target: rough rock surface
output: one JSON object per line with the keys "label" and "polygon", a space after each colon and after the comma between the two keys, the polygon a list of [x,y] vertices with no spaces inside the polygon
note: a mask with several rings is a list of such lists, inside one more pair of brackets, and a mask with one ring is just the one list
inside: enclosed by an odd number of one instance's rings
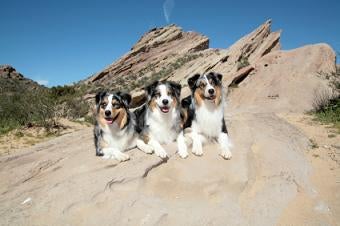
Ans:
{"label": "rough rock surface", "polygon": [[183,32],[182,29],[174,25],[170,25],[163,28],[154,28],[147,33],[132,47],[130,52],[121,57],[118,61],[109,66],[104,70],[89,78],[87,82],[98,84],[110,84],[112,79],[123,77],[126,79],[134,75],[138,75],[137,79],[142,79],[140,78],[149,75],[155,71],[167,66],[172,63],[183,58],[188,54],[207,49],[209,45],[209,38],[194,32]]}
{"label": "rough rock surface", "polygon": [[[311,108],[315,87],[328,88],[329,81],[319,73],[333,74],[335,70],[335,55],[333,50],[325,44],[307,46],[289,51],[280,51],[278,42],[279,34],[268,32],[269,21],[226,50],[203,49],[204,59],[195,59],[176,70],[169,78],[185,83],[184,78],[192,73],[212,70],[219,71],[225,74],[223,86],[227,88],[235,79],[239,78],[236,85],[230,88],[225,113],[230,136],[234,146],[232,159],[227,161],[219,156],[216,144],[211,144],[204,147],[204,154],[201,158],[190,154],[187,159],[180,159],[175,153],[175,143],[165,147],[171,154],[168,161],[164,161],[153,155],[147,155],[137,150],[129,151],[131,159],[123,163],[95,157],[91,128],[62,136],[27,149],[17,154],[0,157],[0,225],[278,225],[282,223],[293,225],[337,225],[340,218],[339,196],[335,191],[340,190],[340,184],[334,180],[339,174],[339,156],[334,153],[333,180],[324,181],[332,190],[325,199],[323,188],[317,186],[311,178],[322,169],[315,167],[306,155],[312,151],[310,137],[285,116],[292,113],[300,115]],[[248,59],[250,65],[243,68],[238,68],[237,57],[251,52]],[[138,44],[131,50],[140,53],[144,45]],[[148,43],[143,36],[139,43]],[[340,143],[339,136],[335,136],[335,143]],[[158,48],[154,41],[150,46]],[[336,152],[333,147],[327,150]],[[185,88],[182,94],[189,92]],[[298,215],[299,219],[292,217]]]}
{"label": "rough rock surface", "polygon": [[235,106],[244,111],[258,112],[269,111],[276,112],[280,111],[299,112],[306,112],[312,110],[313,103],[319,90],[326,90],[330,89],[330,81],[322,77],[322,75],[332,75],[336,73],[335,60],[335,54],[331,47],[325,44],[318,44],[316,45],[311,45],[288,51],[275,51],[265,56],[256,62],[253,70],[249,70],[248,76],[237,86],[242,89],[234,88],[231,96],[231,100],[236,100]]}
{"label": "rough rock surface", "polygon": [[3,78],[23,78],[23,75],[22,75],[16,71],[17,70],[10,65],[0,65],[0,77]]}
{"label": "rough rock surface", "polygon": [[29,90],[36,89],[41,89],[45,88],[45,87],[32,80],[27,78],[17,71],[16,70],[15,68],[10,65],[0,65],[0,94],[2,95],[7,94],[13,92],[18,92],[23,91],[20,89],[25,89]]}
{"label": "rough rock surface", "polygon": [[[174,25],[153,29],[146,33],[128,53],[102,71],[89,78],[83,82],[90,86],[94,86],[94,90],[98,90],[98,87],[103,87],[103,89],[126,90],[132,91],[140,95],[133,95],[138,99],[142,99],[140,89],[157,79],[167,79],[179,81],[186,86],[186,79],[195,73],[204,73],[210,71],[218,71],[225,75],[226,84],[234,79],[235,74],[243,67],[242,60],[247,64],[254,65],[256,61],[266,54],[280,49],[280,31],[274,32],[271,31],[271,21],[269,20],[242,38],[233,45],[227,49],[215,49],[209,48],[209,39],[206,37],[195,32],[184,32],[181,28]],[[138,105],[138,101],[134,104]]]}

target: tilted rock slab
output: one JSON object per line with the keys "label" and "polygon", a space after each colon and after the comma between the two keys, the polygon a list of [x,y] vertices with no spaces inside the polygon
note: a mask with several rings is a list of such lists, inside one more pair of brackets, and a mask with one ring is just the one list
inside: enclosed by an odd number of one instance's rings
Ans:
{"label": "tilted rock slab", "polygon": [[[201,65],[201,69],[208,69],[209,62],[212,70],[218,68],[227,72],[223,85],[227,87],[241,75],[236,87],[230,88],[225,113],[230,137],[233,144],[233,158],[227,161],[221,158],[216,144],[210,144],[204,147],[204,154],[201,158],[190,154],[187,159],[180,159],[175,153],[175,143],[165,146],[171,156],[166,162],[153,155],[147,155],[137,150],[129,150],[130,160],[121,164],[113,160],[104,160],[94,156],[93,134],[90,128],[70,134],[39,144],[13,155],[0,157],[0,225],[277,225],[283,213],[299,193],[317,201],[321,199],[310,180],[312,169],[304,154],[309,149],[310,141],[303,133],[278,115],[293,112],[301,114],[312,108],[312,100],[316,86],[327,88],[329,81],[318,73],[333,73],[335,69],[335,55],[333,50],[325,44],[312,45],[289,51],[276,50],[263,55],[271,45],[258,46],[253,44],[255,55],[249,57],[250,68],[236,70],[236,64],[229,65],[228,61],[221,62],[218,58],[227,56],[230,49],[221,52],[209,49],[201,51],[217,60],[204,62],[197,59],[191,62],[187,69],[194,72],[197,65]],[[306,217],[305,225],[336,225],[339,214],[331,211],[324,213],[322,217],[312,208],[313,214]],[[265,32],[268,26],[264,24],[264,29],[257,30],[252,36],[262,35],[268,38],[271,33]],[[175,74],[170,78],[183,80],[187,74],[183,71],[180,75]],[[244,45],[237,44],[233,52],[240,52]],[[137,45],[132,51],[140,52],[142,47]],[[142,38],[141,43],[147,42]]]}

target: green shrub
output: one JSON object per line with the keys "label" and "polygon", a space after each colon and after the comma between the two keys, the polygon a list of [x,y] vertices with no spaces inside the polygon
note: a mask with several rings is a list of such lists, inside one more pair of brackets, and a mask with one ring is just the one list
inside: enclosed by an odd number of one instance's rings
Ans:
{"label": "green shrub", "polygon": [[51,89],[39,87],[35,87],[33,88],[17,80],[0,79],[1,88],[0,91],[0,134],[4,134],[16,128],[35,126],[44,127],[48,132],[54,127],[58,126],[58,118],[62,116],[68,118],[73,119],[86,116],[89,110],[89,104],[82,98],[87,88],[85,85],[79,86],[62,86],[52,87]]}
{"label": "green shrub", "polygon": [[5,93],[0,94],[0,133],[2,134],[7,132],[13,129],[23,126],[33,126],[31,125],[41,126],[49,130],[56,125],[56,104],[53,98],[51,98],[49,91],[45,89],[40,89],[24,90],[24,88],[21,92]]}
{"label": "green shrub", "polygon": [[58,111],[60,115],[67,118],[74,119],[83,117],[88,113],[89,109],[89,104],[85,101],[83,100],[83,96],[85,93],[88,87],[86,85],[78,86],[72,86],[64,85],[66,86],[61,86],[53,87],[50,89],[51,97],[55,100],[57,105],[59,106]]}
{"label": "green shrub", "polygon": [[238,70],[239,70],[251,64],[249,62],[248,60],[248,57],[246,57],[242,55],[238,62],[237,69]]}
{"label": "green shrub", "polygon": [[334,125],[337,129],[339,134],[340,132],[340,96],[337,97],[329,100],[327,104],[324,105],[319,107],[318,110],[314,111],[314,114],[317,120],[321,121],[321,122],[329,124],[329,123]]}

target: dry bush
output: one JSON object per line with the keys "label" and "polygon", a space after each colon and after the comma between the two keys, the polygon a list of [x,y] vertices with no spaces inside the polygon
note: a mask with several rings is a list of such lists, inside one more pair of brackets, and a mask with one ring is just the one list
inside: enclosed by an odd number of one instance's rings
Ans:
{"label": "dry bush", "polygon": [[314,90],[314,97],[312,105],[313,106],[313,110],[317,112],[320,111],[322,111],[327,108],[327,107],[334,98],[336,98],[336,93],[331,89],[323,88],[319,88]]}

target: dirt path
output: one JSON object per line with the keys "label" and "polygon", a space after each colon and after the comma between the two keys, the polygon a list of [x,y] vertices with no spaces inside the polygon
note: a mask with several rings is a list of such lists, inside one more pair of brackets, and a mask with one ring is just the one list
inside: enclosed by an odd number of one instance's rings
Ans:
{"label": "dirt path", "polygon": [[280,116],[285,119],[290,123],[294,125],[305,134],[309,138],[311,143],[309,148],[305,153],[306,158],[312,167],[312,173],[310,177],[310,181],[314,187],[313,194],[309,196],[302,192],[296,196],[294,200],[290,204],[283,213],[280,221],[282,225],[286,225],[293,220],[298,225],[305,225],[309,222],[320,222],[322,220],[329,223],[329,225],[338,225],[340,217],[340,196],[338,192],[340,189],[340,139],[339,135],[335,129],[328,125],[321,125],[320,123],[313,121],[312,117],[307,115],[291,114],[284,114]]}
{"label": "dirt path", "polygon": [[75,122],[62,118],[58,120],[60,124],[58,128],[53,128],[48,132],[42,127],[38,127],[22,128],[16,129],[4,135],[0,135],[0,156],[12,154],[25,148],[30,147],[35,144],[43,142],[65,134],[71,133],[88,127],[91,127],[90,123],[84,122]]}

